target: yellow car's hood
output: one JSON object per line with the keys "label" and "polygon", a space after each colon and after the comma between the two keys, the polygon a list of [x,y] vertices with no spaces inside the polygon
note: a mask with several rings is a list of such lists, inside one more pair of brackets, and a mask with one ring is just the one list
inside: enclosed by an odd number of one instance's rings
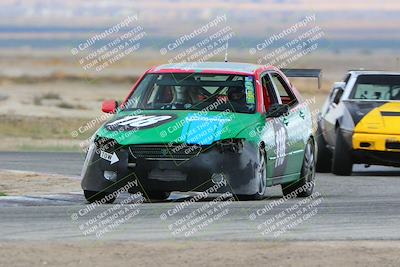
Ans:
{"label": "yellow car's hood", "polygon": [[390,102],[382,105],[373,109],[365,115],[355,127],[354,132],[363,133],[389,134],[392,135],[400,135],[400,102]]}

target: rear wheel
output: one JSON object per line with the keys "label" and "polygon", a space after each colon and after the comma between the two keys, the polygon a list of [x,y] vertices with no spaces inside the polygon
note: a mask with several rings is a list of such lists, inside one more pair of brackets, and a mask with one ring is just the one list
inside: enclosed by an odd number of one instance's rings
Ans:
{"label": "rear wheel", "polygon": [[353,162],[352,161],[351,154],[351,150],[346,143],[341,130],[339,127],[336,131],[336,141],[333,155],[332,168],[332,172],[337,175],[344,176],[346,176],[351,175],[352,171]]}
{"label": "rear wheel", "polygon": [[322,130],[318,124],[317,135],[317,144],[318,150],[316,167],[316,171],[322,173],[326,173],[331,171],[332,163],[332,152],[327,148],[327,144],[322,134]]}
{"label": "rear wheel", "polygon": [[96,201],[100,201],[102,203],[112,204],[115,200],[117,198],[113,196],[112,193],[101,192],[84,190],[84,195],[86,200],[90,203],[92,203]]}
{"label": "rear wheel", "polygon": [[299,180],[294,182],[281,185],[282,191],[284,196],[291,195],[295,193],[294,197],[306,197],[310,196],[313,192],[315,175],[315,146],[313,140],[310,139],[306,145],[305,150],[303,162],[301,171],[301,175]]}

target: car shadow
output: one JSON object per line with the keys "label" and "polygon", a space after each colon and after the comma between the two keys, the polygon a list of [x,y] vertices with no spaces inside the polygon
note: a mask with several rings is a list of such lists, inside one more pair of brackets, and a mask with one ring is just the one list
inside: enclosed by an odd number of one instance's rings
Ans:
{"label": "car shadow", "polygon": [[[191,200],[195,195],[196,197],[196,193],[186,193],[174,192],[168,199],[164,200],[152,200],[144,202],[146,203],[166,203],[183,202]],[[205,198],[201,198],[195,201],[196,202],[208,202],[213,201],[217,199],[222,195],[220,194],[211,194],[211,195]],[[270,196],[266,195],[262,200],[255,200],[258,201],[264,201],[281,199],[283,195],[274,195]],[[237,196],[233,195],[234,199],[235,202],[240,201],[246,202],[249,201],[254,201],[252,200],[240,200]],[[220,200],[223,201],[225,200]]]}
{"label": "car shadow", "polygon": [[376,166],[364,167],[364,165],[355,165],[353,169],[352,177],[353,176],[368,176],[389,177],[400,177],[400,168],[390,167],[380,166]]}

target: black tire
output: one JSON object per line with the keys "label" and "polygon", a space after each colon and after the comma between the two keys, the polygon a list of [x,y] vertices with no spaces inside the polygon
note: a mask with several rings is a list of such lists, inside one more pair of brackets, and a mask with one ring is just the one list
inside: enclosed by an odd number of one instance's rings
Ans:
{"label": "black tire", "polygon": [[170,192],[154,191],[147,191],[142,195],[145,197],[149,199],[156,200],[163,200],[167,199],[170,195]]}
{"label": "black tire", "polygon": [[263,200],[266,189],[266,158],[265,151],[264,147],[259,149],[258,158],[258,163],[257,167],[255,171],[255,176],[259,183],[259,187],[258,192],[252,195],[237,195],[238,200],[245,200],[243,201],[250,200]]}
{"label": "black tire", "polygon": [[322,134],[322,128],[321,130],[319,123],[318,125],[316,141],[317,140],[318,153],[317,156],[316,171],[320,173],[326,173],[331,172],[332,162],[332,152],[328,149],[327,144]]}
{"label": "black tire", "polygon": [[109,195],[112,193],[100,192],[84,190],[84,195],[86,200],[90,203],[92,203],[96,201],[100,201],[101,203],[112,204],[116,199],[116,197]]}
{"label": "black tire", "polygon": [[[281,185],[282,191],[284,196],[293,195],[293,192],[295,197],[308,197],[313,193],[315,176],[316,165],[315,158],[315,147],[314,143],[311,138],[307,143],[305,149],[302,167],[301,172],[300,179],[294,182]],[[305,190],[300,190],[303,186]]]}
{"label": "black tire", "polygon": [[348,176],[351,175],[352,171],[353,162],[351,156],[351,150],[346,143],[340,128],[337,128],[336,133],[336,139],[335,146],[333,154],[332,167],[332,172],[336,175],[344,176]]}

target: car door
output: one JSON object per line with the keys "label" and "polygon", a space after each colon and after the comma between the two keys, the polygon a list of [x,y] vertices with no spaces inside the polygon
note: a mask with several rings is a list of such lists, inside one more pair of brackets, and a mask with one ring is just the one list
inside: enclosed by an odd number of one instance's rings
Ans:
{"label": "car door", "polygon": [[[277,184],[280,178],[285,175],[285,169],[282,165],[283,158],[285,149],[285,138],[284,134],[286,133],[282,120],[280,118],[276,118],[265,116],[265,126],[261,134],[261,138],[264,142],[266,147],[267,171],[267,185]],[[263,90],[264,108],[267,113],[272,104],[279,104],[281,103],[278,97],[270,76],[268,72],[266,72],[261,75],[261,82]]]}
{"label": "car door", "polygon": [[309,112],[304,111],[306,107],[299,105],[299,101],[291,89],[290,85],[286,83],[285,79],[277,72],[271,72],[271,79],[274,86],[280,102],[289,106],[289,112],[286,116],[282,116],[281,120],[284,128],[277,133],[277,138],[281,139],[278,143],[281,147],[285,146],[284,153],[278,153],[283,158],[278,162],[284,170],[282,174],[286,177],[282,180],[286,179],[290,180],[292,175],[297,174],[300,172],[303,160],[305,144],[306,144],[308,136],[305,136],[311,127],[311,120]]}

